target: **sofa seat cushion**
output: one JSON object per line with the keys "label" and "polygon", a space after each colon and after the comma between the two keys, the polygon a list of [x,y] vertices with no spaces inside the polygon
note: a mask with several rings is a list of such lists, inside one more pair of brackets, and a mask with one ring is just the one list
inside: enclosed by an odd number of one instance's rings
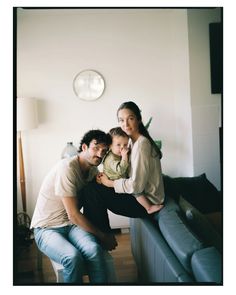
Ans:
{"label": "sofa seat cushion", "polygon": [[164,211],[159,217],[159,224],[160,230],[166,241],[170,247],[177,257],[180,262],[186,270],[190,273],[192,272],[191,267],[191,258],[194,252],[202,248],[203,248],[203,243],[199,240],[197,236],[192,233],[178,213],[174,211]]}
{"label": "sofa seat cushion", "polygon": [[218,251],[213,247],[208,247],[195,252],[192,257],[191,262],[193,272],[195,279],[199,282],[209,282],[213,283],[222,284],[222,257]]}

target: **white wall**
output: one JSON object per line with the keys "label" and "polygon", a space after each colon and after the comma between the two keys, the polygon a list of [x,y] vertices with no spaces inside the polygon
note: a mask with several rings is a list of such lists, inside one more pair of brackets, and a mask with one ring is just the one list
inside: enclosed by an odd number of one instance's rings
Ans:
{"label": "white wall", "polygon": [[221,105],[221,94],[211,94],[211,84],[210,65],[209,61],[210,57],[209,40],[209,23],[216,22],[220,22],[220,8],[215,9],[189,10],[188,13],[189,35],[190,76],[191,84],[191,101],[192,113],[193,143],[194,175],[199,175],[200,173],[205,172],[209,180],[219,189],[221,184],[220,177],[220,162],[219,139],[219,133]]}
{"label": "white wall", "polygon": [[[99,128],[107,131],[117,124],[116,117],[116,110],[121,103],[127,100],[133,100],[141,107],[144,123],[152,116],[153,120],[149,130],[154,139],[162,139],[164,156],[162,162],[163,170],[165,174],[176,176],[190,176],[194,175],[192,136],[192,123],[190,89],[188,28],[187,12],[185,9],[141,10],[28,10],[18,9],[17,38],[17,97],[34,97],[38,99],[38,108],[40,124],[37,129],[25,132],[23,136],[27,191],[28,213],[32,215],[40,185],[44,176],[51,167],[60,157],[61,152],[67,141],[73,141],[77,147],[80,139],[85,132],[92,128]],[[86,102],[78,99],[73,92],[72,83],[74,76],[83,69],[95,69],[105,77],[106,87],[104,95],[95,102]],[[20,210],[22,201],[18,200]]]}

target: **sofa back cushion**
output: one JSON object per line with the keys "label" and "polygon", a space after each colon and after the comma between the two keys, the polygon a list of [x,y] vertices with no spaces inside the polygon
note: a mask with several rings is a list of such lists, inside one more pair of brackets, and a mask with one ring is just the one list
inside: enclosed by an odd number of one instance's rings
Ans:
{"label": "sofa back cushion", "polygon": [[177,257],[180,262],[186,270],[190,273],[192,272],[191,267],[191,257],[195,251],[203,248],[203,244],[194,233],[191,232],[191,231],[184,222],[181,216],[175,211],[169,211],[162,209],[159,218],[158,222],[159,224],[160,230],[166,241],[170,247]]}
{"label": "sofa back cushion", "polygon": [[181,195],[196,208],[203,213],[209,213],[218,211],[222,211],[222,198],[221,194],[211,182],[207,178],[205,173],[198,176],[192,177],[181,177],[173,178],[166,175],[163,175],[164,186],[165,190],[165,194],[173,198],[178,201],[180,195]]}

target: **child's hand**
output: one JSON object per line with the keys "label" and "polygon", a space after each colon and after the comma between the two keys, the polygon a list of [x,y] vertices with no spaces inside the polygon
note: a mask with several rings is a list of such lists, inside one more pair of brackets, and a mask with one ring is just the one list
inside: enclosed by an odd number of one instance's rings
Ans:
{"label": "child's hand", "polygon": [[101,177],[103,173],[101,172],[99,172],[96,176],[96,182],[100,184],[101,184]]}
{"label": "child's hand", "polygon": [[102,175],[100,175],[100,183],[108,187],[114,187],[113,182],[113,181],[108,178],[106,174],[102,173]]}
{"label": "child's hand", "polygon": [[128,160],[128,156],[130,149],[128,147],[124,147],[121,151],[121,155],[123,160]]}

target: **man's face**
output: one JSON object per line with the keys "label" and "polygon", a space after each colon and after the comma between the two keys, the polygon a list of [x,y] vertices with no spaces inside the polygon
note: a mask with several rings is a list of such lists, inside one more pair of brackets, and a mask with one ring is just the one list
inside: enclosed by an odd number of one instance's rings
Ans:
{"label": "man's face", "polygon": [[88,163],[92,166],[97,166],[100,164],[108,149],[108,146],[102,143],[97,143],[97,142],[95,139],[90,142],[89,147],[88,147],[84,143],[83,150],[85,153],[85,157]]}

